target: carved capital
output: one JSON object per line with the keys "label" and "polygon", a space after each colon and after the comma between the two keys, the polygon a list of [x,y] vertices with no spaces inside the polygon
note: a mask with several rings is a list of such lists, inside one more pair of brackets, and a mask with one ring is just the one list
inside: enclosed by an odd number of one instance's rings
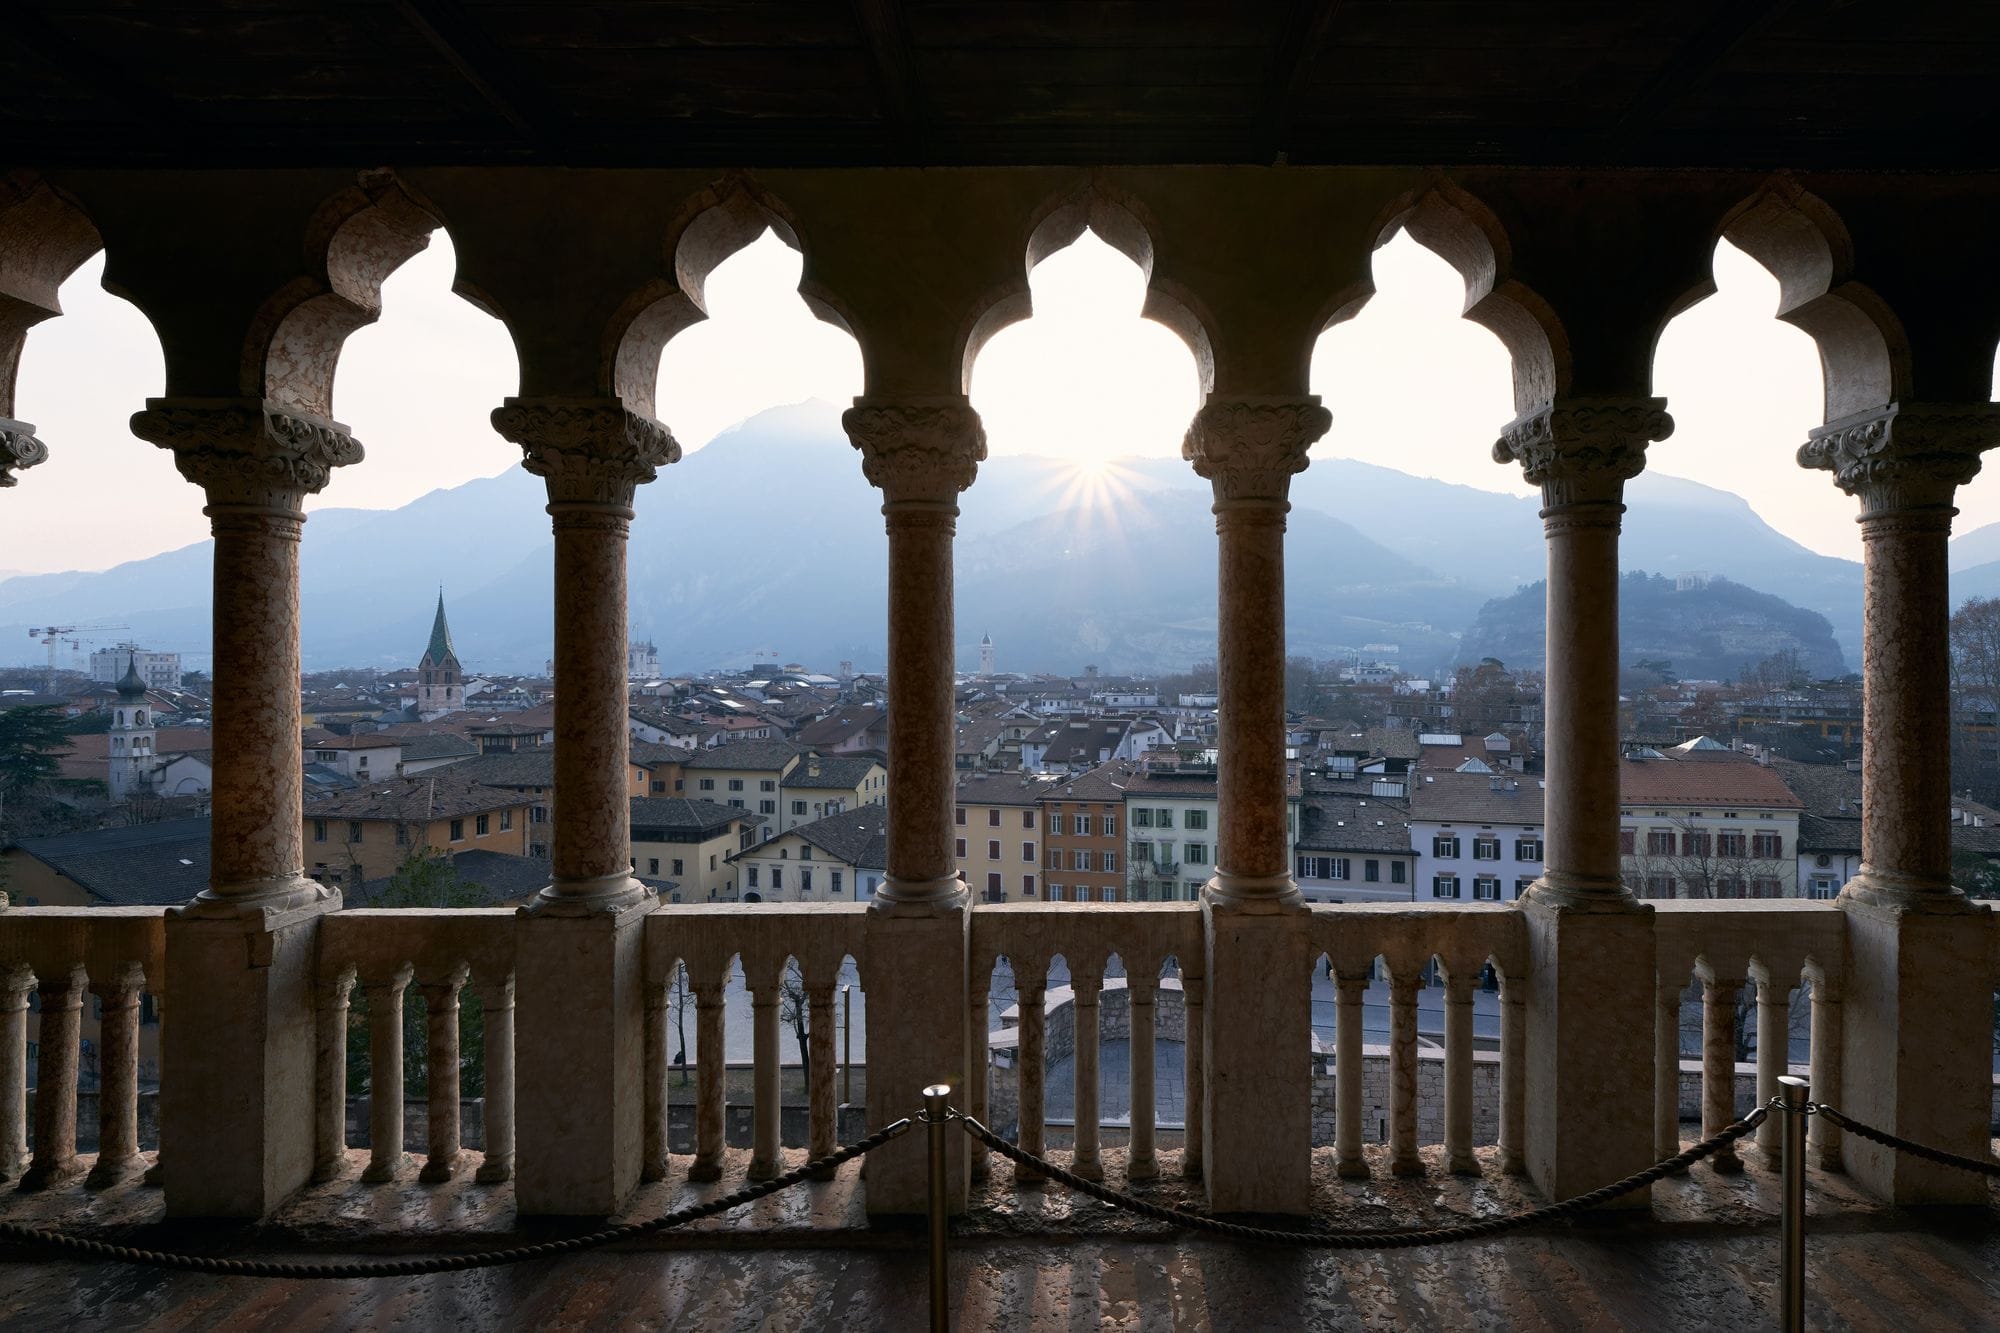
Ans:
{"label": "carved capital", "polygon": [[1217,501],[1256,500],[1285,501],[1291,476],[1306,469],[1309,447],[1329,429],[1332,417],[1316,395],[1293,398],[1256,398],[1210,399],[1196,414],[1182,442],[1181,456],[1192,463],[1197,474],[1211,481]]}
{"label": "carved capital", "polygon": [[1980,471],[1982,450],[2000,441],[2000,403],[1894,404],[1858,413],[1813,430],[1797,455],[1802,468],[1830,471],[1841,490],[1861,499],[1863,520],[1897,514],[1951,509],[1956,488],[1970,481]]}
{"label": "carved capital", "polygon": [[1558,401],[1516,418],[1503,431],[1492,450],[1496,463],[1520,463],[1526,480],[1543,488],[1545,507],[1552,509],[1578,504],[1620,504],[1624,482],[1643,472],[1647,444],[1670,437],[1675,425],[1660,398],[1573,398]]}
{"label": "carved capital", "polygon": [[45,443],[35,436],[33,426],[28,423],[0,417],[0,487],[11,487],[17,484],[16,471],[32,467],[46,460],[48,451]]}
{"label": "carved capital", "polygon": [[950,504],[976,479],[978,464],[987,457],[987,443],[981,418],[963,397],[893,400],[860,397],[842,416],[842,425],[853,447],[860,451],[865,478],[884,493],[887,503],[911,501]]}
{"label": "carved capital", "polygon": [[631,507],[637,486],[655,480],[659,468],[677,462],[683,453],[666,425],[628,409],[616,398],[582,399],[509,399],[491,414],[492,425],[505,438],[523,448],[525,470],[546,480],[551,502]]}
{"label": "carved capital", "polygon": [[211,507],[250,508],[297,514],[305,497],[325,487],[334,468],[360,462],[364,449],[343,425],[258,399],[150,399],[147,408],[131,417],[134,435],[173,452],[177,468],[187,480],[203,488]]}

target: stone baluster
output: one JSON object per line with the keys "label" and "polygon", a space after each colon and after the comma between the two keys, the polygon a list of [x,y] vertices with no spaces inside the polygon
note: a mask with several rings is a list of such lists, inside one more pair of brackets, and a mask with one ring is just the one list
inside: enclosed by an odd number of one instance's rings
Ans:
{"label": "stone baluster", "polygon": [[[988,1040],[993,962],[989,959],[984,965],[976,968],[969,979],[968,994],[969,1031],[973,1045],[969,1053],[965,1097],[969,1114],[983,1123],[988,1123],[990,1096],[990,1048]],[[981,1143],[968,1142],[969,1174],[974,1179],[986,1179],[990,1170],[990,1155]]]}
{"label": "stone baluster", "polygon": [[726,1036],[725,1021],[725,979],[690,978],[696,1004],[696,1085],[695,1108],[696,1151],[688,1173],[689,1181],[704,1182],[720,1179],[725,1143]]}
{"label": "stone baluster", "polygon": [[[1520,900],[1527,918],[1528,970],[1537,980],[1527,996],[1528,1035],[1538,1053],[1527,1069],[1525,1148],[1529,1173],[1543,1193],[1561,1198],[1597,1188],[1648,1164],[1655,1138],[1652,1108],[1641,1100],[1603,1098],[1607,1070],[1628,1081],[1653,1064],[1652,1036],[1631,1015],[1645,1012],[1653,990],[1654,942],[1649,908],[1633,899],[1621,878],[1618,723],[1618,548],[1624,483],[1642,471],[1647,443],[1668,437],[1674,426],[1659,398],[1615,397],[1561,399],[1516,417],[1493,447],[1496,462],[1521,464],[1526,480],[1541,487],[1548,565],[1547,598],[1545,872]],[[1621,1206],[1643,1206],[1644,1191],[1624,1197]]]}
{"label": "stone baluster", "polygon": [[[1845,1105],[1842,1084],[1843,1010],[1838,980],[1815,961],[1807,964],[1810,987],[1810,1083],[1813,1099],[1837,1106]],[[1816,1114],[1809,1119],[1810,1143],[1816,1164],[1823,1171],[1842,1171],[1841,1129],[1825,1116]]]}
{"label": "stone baluster", "polygon": [[36,983],[32,972],[21,964],[9,964],[0,970],[0,1181],[19,1180],[30,1165],[27,1131],[27,1019],[30,993]]}
{"label": "stone baluster", "polygon": [[40,1032],[34,1105],[35,1124],[34,1147],[31,1163],[18,1188],[24,1191],[42,1190],[64,1184],[84,1173],[77,1155],[77,1096],[80,1066],[80,1020],[88,980],[81,966],[39,978]]}
{"label": "stone baluster", "polygon": [[138,1068],[140,1003],[145,983],[144,970],[135,962],[120,967],[111,977],[91,983],[91,991],[100,1004],[99,1154],[87,1180],[93,1188],[115,1184],[143,1171],[147,1165],[138,1148]]}
{"label": "stone baluster", "polygon": [[1335,1027],[1336,1171],[1341,1178],[1365,1179],[1371,1174],[1362,1150],[1363,1132],[1364,999],[1370,980],[1370,969],[1366,967],[1357,972],[1335,969]]}
{"label": "stone baluster", "polygon": [[[836,1086],[837,1064],[834,1007],[835,983],[831,979],[807,984],[809,1069],[808,1092],[808,1159],[816,1159],[833,1153],[838,1145]],[[831,1173],[823,1173],[820,1178],[829,1178]]]}
{"label": "stone baluster", "polygon": [[427,1091],[427,1160],[418,1178],[423,1183],[449,1182],[462,1160],[462,1127],[460,1015],[461,994],[469,973],[462,962],[441,981],[418,985],[426,1006]]}
{"label": "stone baluster", "polygon": [[315,983],[316,1015],[315,1107],[315,1148],[312,1180],[317,1183],[337,1179],[345,1170],[347,1146],[347,1050],[352,991],[356,977],[354,968],[346,967],[335,976]]}
{"label": "stone baluster", "polygon": [[1448,968],[1445,980],[1445,1078],[1444,1137],[1448,1170],[1456,1174],[1480,1174],[1473,1150],[1473,992],[1480,968]]}
{"label": "stone baluster", "polygon": [[1681,1152],[1680,1105],[1681,1012],[1684,977],[1663,973],[1656,979],[1654,1014],[1655,1051],[1653,1082],[1655,1153],[1658,1158],[1673,1156]]}
{"label": "stone baluster", "polygon": [[361,983],[368,1010],[370,1061],[370,1160],[361,1178],[366,1184],[396,1181],[408,1163],[404,1150],[404,1055],[403,1026],[405,993],[414,971],[407,963],[386,979]]}
{"label": "stone baluster", "polygon": [[[896,775],[888,794],[886,876],[875,893],[866,930],[869,1028],[868,1121],[873,1130],[909,1113],[927,1085],[963,1078],[970,1064],[965,1009],[969,936],[968,897],[957,874],[953,815],[956,753],[953,546],[960,493],[972,483],[987,447],[979,418],[962,395],[903,399],[857,398],[842,420],[868,480],[881,490],[887,539],[887,688],[890,699],[887,767]],[[916,1213],[926,1207],[928,1168],[923,1144],[911,1138],[870,1155],[866,1204],[871,1213]],[[953,1209],[962,1207],[969,1188],[967,1139],[959,1134],[949,1139],[947,1197]]]}
{"label": "stone baluster", "polygon": [[1390,1168],[1394,1175],[1419,1175],[1424,1171],[1418,1148],[1418,1019],[1417,1001],[1421,978],[1418,965],[1394,961],[1390,963]]}
{"label": "stone baluster", "polygon": [[525,469],[545,480],[554,542],[556,699],[550,883],[524,908],[516,973],[519,1016],[517,1125],[525,1146],[515,1184],[522,1213],[603,1215],[616,1211],[641,1178],[644,1100],[642,1062],[629,1058],[642,1039],[645,1011],[643,974],[636,962],[643,920],[656,900],[631,873],[627,695],[627,544],[636,491],[682,451],[666,427],[613,398],[511,398],[491,415],[496,431],[523,448]]}
{"label": "stone baluster", "polygon": [[753,1066],[753,1149],[748,1169],[748,1179],[769,1179],[779,1174],[781,1166],[780,998],[780,977],[785,965],[782,961],[759,960],[755,965],[745,960],[746,981],[752,1004]]}
{"label": "stone baluster", "polygon": [[1524,1135],[1527,1079],[1526,1022],[1526,976],[1516,973],[1502,973],[1500,987],[1501,1048],[1500,1053],[1500,1098],[1498,1136],[1502,1170],[1510,1174],[1523,1174],[1526,1170]]}
{"label": "stone baluster", "polygon": [[[1017,1143],[1025,1152],[1039,1156],[1044,1152],[1046,1048],[1045,980],[1046,964],[1037,960],[1028,965],[1014,958],[1015,984],[1019,1008],[1018,1122]],[[1041,1173],[1017,1163],[1016,1180],[1019,1185],[1041,1181]]]}
{"label": "stone baluster", "polygon": [[162,1027],[162,1064],[175,1072],[160,1088],[161,1134],[176,1150],[159,1161],[171,1215],[261,1217],[308,1180],[316,1158],[315,1028],[307,1013],[319,915],[339,907],[339,895],[304,875],[299,628],[299,551],[306,497],[325,487],[333,468],[359,461],[363,451],[344,426],[271,400],[162,398],[131,418],[134,435],[172,451],[179,472],[203,489],[214,540],[212,609],[214,701],[210,885],[185,909],[167,916],[167,975],[159,988],[176,996],[176,1023]]}
{"label": "stone baluster", "polygon": [[1071,1170],[1087,1179],[1101,1180],[1103,1176],[1100,1148],[1100,1004],[1104,964],[1101,959],[1087,958],[1081,966],[1070,966],[1073,997],[1074,1147]]}
{"label": "stone baluster", "polygon": [[645,1183],[668,1179],[670,1168],[669,1129],[670,1125],[669,1080],[671,1065],[668,1050],[672,989],[671,981],[648,991],[644,1038],[645,1080],[645,1118],[641,1178]]}
{"label": "stone baluster", "polygon": [[[1813,431],[1798,455],[1802,466],[1830,471],[1841,490],[1859,499],[1864,555],[1862,867],[1839,896],[1848,930],[1842,1065],[1858,1074],[1842,1090],[1841,1108],[1858,1120],[1949,1151],[1982,1157],[1988,1150],[1991,1087],[1989,973],[1993,918],[1970,904],[1951,881],[1950,751],[1949,574],[1947,554],[1956,489],[1978,473],[1981,452],[2000,440],[2000,404],[1973,403],[1894,403],[1850,415]],[[1865,1188],[1896,1203],[1977,1203],[1987,1196],[1978,1178],[1850,1138],[1842,1151],[1846,1167]]]}
{"label": "stone baluster", "polygon": [[[1703,985],[1703,1020],[1702,1137],[1712,1137],[1735,1119],[1736,1020],[1743,979],[1722,973],[1704,960],[1697,963],[1696,972]],[[1744,1169],[1734,1143],[1724,1146],[1707,1160],[1716,1172],[1728,1174]]]}
{"label": "stone baluster", "polygon": [[495,1183],[512,1180],[515,1167],[515,984],[512,972],[501,977],[474,982],[474,991],[482,1005],[485,1073],[483,1116],[484,1151],[482,1163],[475,1174],[476,1182]]}
{"label": "stone baluster", "polygon": [[1129,1126],[1130,1130],[1127,1177],[1131,1181],[1151,1180],[1159,1175],[1155,1149],[1156,1073],[1155,1069],[1157,965],[1143,957],[1128,969]]}
{"label": "stone baluster", "polygon": [[1199,958],[1192,964],[1183,956],[1180,967],[1183,990],[1185,1039],[1184,1044],[1185,1079],[1184,1094],[1184,1145],[1182,1174],[1185,1179],[1202,1179],[1205,1169],[1206,1052],[1205,979]]}
{"label": "stone baluster", "polygon": [[[1789,1072],[1789,1032],[1791,979],[1781,974],[1774,974],[1762,960],[1751,963],[1750,980],[1755,987],[1757,1044],[1756,1067],[1757,1105],[1768,1105],[1779,1093],[1778,1079]],[[1756,1130],[1755,1140],[1767,1163],[1775,1168],[1782,1165],[1781,1149],[1783,1128],[1782,1116],[1772,1115]]]}
{"label": "stone baluster", "polygon": [[[1218,848],[1215,875],[1203,892],[1208,935],[1208,1000],[1215,1013],[1207,1038],[1229,1043],[1227,1060],[1210,1050],[1204,1115],[1208,1202],[1214,1210],[1304,1214],[1309,1204],[1311,1139],[1309,1065],[1297,1056],[1311,1044],[1310,992],[1307,987],[1270,985],[1270,977],[1306,975],[1305,905],[1291,876],[1284,704],[1285,616],[1284,546],[1290,477],[1306,467],[1308,447],[1328,429],[1331,417],[1316,397],[1209,398],[1189,426],[1181,453],[1212,486],[1218,541]],[[1233,1039],[1246,1031],[1260,1034],[1254,1043]],[[1276,1089],[1293,1087],[1297,1095],[1274,1095]]]}

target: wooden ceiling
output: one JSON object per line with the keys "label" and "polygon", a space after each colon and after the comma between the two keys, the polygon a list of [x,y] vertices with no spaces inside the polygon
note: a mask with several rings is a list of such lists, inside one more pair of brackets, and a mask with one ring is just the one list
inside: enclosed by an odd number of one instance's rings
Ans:
{"label": "wooden ceiling", "polygon": [[1081,0],[374,0],[8,0],[0,6],[0,157],[19,165],[291,165],[533,162],[620,165],[813,165],[1211,162],[1438,163],[1990,169],[2000,154],[2000,7],[1989,0]]}

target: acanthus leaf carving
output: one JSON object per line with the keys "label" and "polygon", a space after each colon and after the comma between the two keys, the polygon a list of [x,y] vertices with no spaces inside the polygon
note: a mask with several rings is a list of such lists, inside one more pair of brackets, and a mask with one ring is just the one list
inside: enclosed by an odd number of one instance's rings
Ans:
{"label": "acanthus leaf carving", "polygon": [[48,454],[47,445],[34,434],[34,427],[28,423],[0,417],[0,487],[11,487],[19,484],[14,472],[32,467],[46,460]]}
{"label": "acanthus leaf carving", "polygon": [[1969,482],[1980,471],[1982,451],[2000,440],[2000,404],[1892,404],[1842,418],[1812,431],[1797,453],[1801,467],[1831,472],[1842,492],[1861,498],[1863,518],[1918,511],[1950,509],[1956,488]]}
{"label": "acanthus leaf carving", "polygon": [[297,513],[306,497],[326,486],[334,468],[360,462],[365,450],[344,426],[265,400],[249,399],[154,399],[130,420],[135,436],[172,451],[178,471],[205,491],[210,504]]}
{"label": "acanthus leaf carving", "polygon": [[1644,471],[1647,445],[1671,436],[1675,424],[1660,398],[1577,398],[1558,400],[1519,417],[1505,427],[1491,450],[1496,463],[1519,463],[1528,482],[1543,488],[1545,506],[1552,509],[1575,504],[1621,504],[1624,483]]}
{"label": "acanthus leaf carving", "polygon": [[852,446],[861,453],[864,476],[883,492],[887,502],[918,501],[949,504],[976,480],[978,464],[988,456],[983,422],[965,399],[893,400],[858,398],[841,419]]}
{"label": "acanthus leaf carving", "polygon": [[618,399],[510,399],[490,415],[494,427],[503,437],[523,448],[523,468],[546,481],[551,502],[594,504],[630,509],[637,486],[655,481],[659,468],[678,462],[683,450],[664,424],[628,408]]}
{"label": "acanthus leaf carving", "polygon": [[1317,396],[1211,399],[1196,414],[1183,439],[1181,453],[1199,475],[1211,481],[1218,500],[1286,500],[1290,477],[1307,468],[1310,446],[1329,430],[1332,416]]}

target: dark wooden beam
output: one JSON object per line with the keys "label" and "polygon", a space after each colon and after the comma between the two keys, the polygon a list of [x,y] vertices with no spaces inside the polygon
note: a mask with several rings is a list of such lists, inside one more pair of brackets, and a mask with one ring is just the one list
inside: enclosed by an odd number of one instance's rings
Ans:
{"label": "dark wooden beam", "polygon": [[1314,64],[1329,42],[1342,0],[1294,0],[1274,43],[1266,95],[1253,126],[1249,159],[1261,163],[1274,162],[1289,153],[1292,112],[1305,88]]}
{"label": "dark wooden beam", "polygon": [[1605,128],[1610,149],[1617,154],[1651,129],[1666,112],[1697,90],[1732,53],[1778,18],[1790,0],[1715,0],[1709,16],[1692,37],[1677,48],[1628,101],[1623,111]]}
{"label": "dark wooden beam", "polygon": [[553,138],[544,120],[531,110],[539,100],[512,60],[464,10],[457,0],[392,0],[406,22],[434,48],[479,95],[489,108],[537,147],[551,147]]}
{"label": "dark wooden beam", "polygon": [[185,123],[185,115],[169,94],[157,91],[153,81],[164,76],[169,84],[175,70],[162,64],[148,69],[134,68],[114,54],[68,35],[37,10],[24,5],[8,9],[3,20],[5,36],[38,55],[64,79],[133,119],[133,132],[141,138],[173,142]]}
{"label": "dark wooden beam", "polygon": [[898,155],[909,161],[919,161],[927,138],[924,111],[915,82],[915,62],[899,0],[851,0],[852,10],[865,42],[872,78],[888,141]]}

